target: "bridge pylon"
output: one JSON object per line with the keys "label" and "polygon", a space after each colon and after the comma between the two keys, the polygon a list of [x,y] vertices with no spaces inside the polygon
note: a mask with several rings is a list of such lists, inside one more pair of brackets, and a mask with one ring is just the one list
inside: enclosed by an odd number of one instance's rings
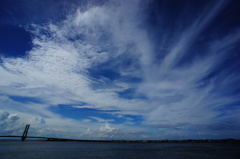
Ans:
{"label": "bridge pylon", "polygon": [[23,142],[26,138],[27,136],[27,135],[30,125],[31,124],[27,124],[23,133],[22,137],[21,138]]}

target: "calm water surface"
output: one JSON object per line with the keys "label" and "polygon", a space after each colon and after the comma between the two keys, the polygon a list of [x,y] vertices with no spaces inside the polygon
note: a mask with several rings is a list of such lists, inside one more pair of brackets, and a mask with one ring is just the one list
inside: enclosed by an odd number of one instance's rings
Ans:
{"label": "calm water surface", "polygon": [[213,159],[240,159],[240,144],[220,143],[118,143],[84,142],[69,142],[53,141],[49,142],[45,141],[27,141],[23,142],[19,141],[6,141],[0,140],[0,159],[55,159],[91,159],[95,158],[106,159],[160,159],[200,159],[206,158]]}

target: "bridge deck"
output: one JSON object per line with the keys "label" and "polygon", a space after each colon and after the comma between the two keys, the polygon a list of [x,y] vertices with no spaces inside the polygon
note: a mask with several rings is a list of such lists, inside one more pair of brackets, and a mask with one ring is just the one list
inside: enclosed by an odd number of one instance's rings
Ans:
{"label": "bridge deck", "polygon": [[[23,136],[10,135],[2,135],[4,136],[0,136],[1,137],[5,137],[12,138],[10,137],[17,138],[21,138]],[[40,137],[30,136],[25,137],[28,138],[39,138],[48,139],[50,137]]]}

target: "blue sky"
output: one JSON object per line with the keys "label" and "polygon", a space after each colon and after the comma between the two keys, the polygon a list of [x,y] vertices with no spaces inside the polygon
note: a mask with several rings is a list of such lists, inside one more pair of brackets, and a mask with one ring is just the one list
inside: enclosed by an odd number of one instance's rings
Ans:
{"label": "blue sky", "polygon": [[143,0],[125,0],[121,1],[109,0],[99,1],[53,0],[30,1],[26,0],[2,0],[0,8],[0,135],[21,135],[26,124],[32,124],[28,135],[88,139],[182,139],[229,138],[240,138],[240,84],[240,17],[240,2],[236,0],[198,0],[194,1],[186,0]]}

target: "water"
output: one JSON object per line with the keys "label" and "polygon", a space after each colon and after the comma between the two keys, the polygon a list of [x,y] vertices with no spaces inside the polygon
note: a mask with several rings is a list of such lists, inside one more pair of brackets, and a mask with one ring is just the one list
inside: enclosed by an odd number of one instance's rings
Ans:
{"label": "water", "polygon": [[19,141],[0,140],[0,159],[67,159],[79,159],[77,158],[86,159],[96,159],[94,158],[104,159],[157,159],[161,158],[166,159],[200,159],[204,158],[215,159],[240,159],[240,144],[222,143],[118,143],[84,142],[71,142],[53,141],[49,142],[45,141],[27,141],[23,142]]}

